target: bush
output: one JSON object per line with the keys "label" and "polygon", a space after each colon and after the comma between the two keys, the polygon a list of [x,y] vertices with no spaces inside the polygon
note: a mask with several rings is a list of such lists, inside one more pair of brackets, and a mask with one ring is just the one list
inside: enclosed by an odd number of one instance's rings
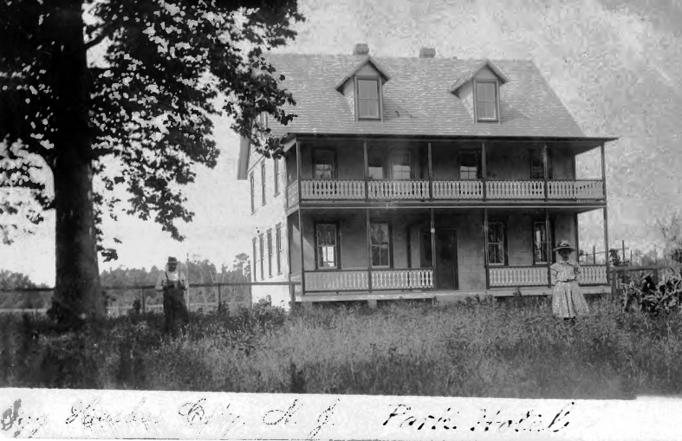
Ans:
{"label": "bush", "polygon": [[673,313],[680,312],[682,307],[682,276],[675,274],[665,278],[662,282],[656,283],[653,279],[651,275],[646,275],[630,281],[623,294],[623,303],[625,311],[637,309],[654,316]]}

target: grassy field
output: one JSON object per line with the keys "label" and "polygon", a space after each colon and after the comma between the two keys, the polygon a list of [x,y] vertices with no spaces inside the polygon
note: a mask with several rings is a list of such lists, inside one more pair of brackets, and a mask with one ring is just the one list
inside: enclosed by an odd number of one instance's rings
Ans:
{"label": "grassy field", "polygon": [[641,394],[682,394],[682,314],[653,318],[637,313],[622,313],[614,302],[603,299],[592,303],[592,315],[573,324],[551,318],[548,300],[532,301],[522,305],[471,302],[446,306],[394,304],[374,310],[359,308],[319,308],[287,315],[275,308],[259,307],[234,318],[219,314],[194,316],[188,336],[171,340],[160,333],[162,316],[113,318],[76,334],[59,335],[50,330],[47,321],[6,316],[0,317],[0,386],[74,387],[267,392],[444,395],[455,396],[623,398]]}

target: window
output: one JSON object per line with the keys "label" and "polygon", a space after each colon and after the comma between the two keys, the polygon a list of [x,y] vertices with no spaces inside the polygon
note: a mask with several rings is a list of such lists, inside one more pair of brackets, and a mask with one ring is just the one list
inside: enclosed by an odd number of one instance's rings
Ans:
{"label": "window", "polygon": [[379,153],[375,152],[370,152],[368,158],[368,179],[380,180],[384,179],[384,171],[383,158]]}
{"label": "window", "polygon": [[506,265],[505,244],[505,238],[506,234],[504,222],[489,222],[488,227],[488,263],[491,265]]}
{"label": "window", "polygon": [[480,152],[474,151],[461,151],[459,156],[460,160],[459,175],[460,180],[473,180],[481,178],[480,169]]}
{"label": "window", "polygon": [[282,245],[281,228],[281,224],[277,224],[275,231],[275,237],[276,259],[276,265],[277,275],[281,274]]}
{"label": "window", "polygon": [[256,120],[258,125],[263,129],[268,129],[269,124],[269,120],[268,113],[266,112],[261,112],[258,116]]}
{"label": "window", "polygon": [[255,211],[255,178],[253,172],[251,172],[249,180],[250,182],[250,199],[251,213],[253,214]]}
{"label": "window", "polygon": [[388,223],[371,223],[370,226],[371,253],[372,267],[390,267],[390,229]]}
{"label": "window", "polygon": [[266,205],[266,174],[265,161],[261,161],[261,186],[262,206]]}
{"label": "window", "polygon": [[399,180],[408,180],[412,178],[411,157],[410,152],[394,152],[391,156],[391,173],[392,179]]}
{"label": "window", "polygon": [[475,103],[477,119],[479,121],[498,121],[497,108],[497,83],[494,81],[476,81],[475,86]]}
{"label": "window", "polygon": [[336,179],[336,161],[335,152],[331,150],[315,150],[313,154],[313,179]]}
{"label": "window", "polygon": [[268,266],[268,277],[272,277],[273,273],[272,271],[273,267],[272,263],[273,251],[272,234],[272,230],[268,229],[266,233],[267,244]]}
{"label": "window", "polygon": [[321,223],[315,225],[316,249],[316,260],[317,268],[322,269],[329,269],[338,268],[338,243],[337,228],[336,224],[330,223]]}
{"label": "window", "polygon": [[358,119],[380,119],[380,100],[379,79],[361,79],[357,78],[357,99]]}
{"label": "window", "polygon": [[[530,152],[530,179],[544,179],[544,170],[542,154],[542,149],[531,149]],[[548,179],[552,179],[552,162],[551,157],[550,150],[548,150],[547,155],[547,167]]]}
{"label": "window", "polygon": [[545,221],[537,221],[533,222],[533,258],[534,264],[548,263],[547,249],[548,243],[552,243],[550,238],[546,228]]}
{"label": "window", "polygon": [[264,280],[264,238],[262,232],[259,236],[259,253],[258,253],[260,272],[260,276],[261,280]]}
{"label": "window", "polygon": [[254,282],[257,281],[257,275],[255,266],[255,262],[257,262],[257,251],[256,253],[257,247],[257,239],[255,236],[252,240],[252,260],[253,264],[251,265],[252,267],[253,279]]}
{"label": "window", "polygon": [[273,171],[273,175],[274,181],[273,180],[274,188],[274,196],[277,196],[279,193],[279,182],[280,178],[279,167],[279,159],[274,159]]}

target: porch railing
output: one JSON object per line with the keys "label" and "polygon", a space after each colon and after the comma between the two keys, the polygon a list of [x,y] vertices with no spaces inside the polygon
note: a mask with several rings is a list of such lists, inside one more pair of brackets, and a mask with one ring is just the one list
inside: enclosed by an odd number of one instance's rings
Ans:
{"label": "porch railing", "polygon": [[490,267],[488,271],[489,273],[489,283],[491,287],[537,286],[548,285],[548,274],[546,266],[519,266],[517,267]]}
{"label": "porch railing", "polygon": [[428,181],[422,180],[373,180],[368,182],[368,194],[370,199],[429,199],[429,185]]}
{"label": "porch railing", "polygon": [[317,179],[315,180],[301,180],[301,191],[303,199],[334,200],[337,199],[365,199],[364,180],[333,180]]}
{"label": "porch railing", "polygon": [[[488,271],[489,277],[489,282],[491,287],[549,286],[547,266],[541,265],[537,266],[490,267]],[[581,267],[581,273],[578,279],[579,283],[585,285],[603,285],[607,284],[606,265],[587,265]]]}
{"label": "porch railing", "polygon": [[[305,289],[312,292],[329,291],[354,291],[369,290],[369,270],[339,270],[305,271]],[[429,267],[419,269],[375,269],[371,271],[372,290],[405,289],[428,289],[433,288],[433,270]]]}
{"label": "porch railing", "polygon": [[578,180],[574,181],[548,181],[548,199],[601,199],[604,197],[603,188],[603,182],[600,180]]}
{"label": "porch railing", "polygon": [[[298,182],[296,181],[287,186],[287,203],[289,207],[294,207],[299,200],[362,200],[366,198],[372,200],[540,200],[545,199],[545,182],[541,180],[501,180],[485,181],[485,199],[483,188],[484,183],[480,180],[433,180],[431,192],[428,180],[368,180],[365,186],[365,181],[361,179],[353,180],[307,179],[301,181],[301,195],[298,194]],[[599,200],[604,198],[602,180],[558,180],[556,181],[547,181],[547,199],[558,200]]]}
{"label": "porch railing", "polygon": [[404,270],[372,270],[371,274],[372,286],[373,289],[408,289],[433,288],[433,273],[432,269],[406,269]]}
{"label": "porch railing", "polygon": [[544,181],[532,180],[511,180],[507,181],[486,181],[486,188],[487,198],[492,199],[544,199]]}
{"label": "porch railing", "polygon": [[580,284],[589,285],[603,285],[608,283],[606,267],[605,265],[581,265],[580,269],[581,271],[580,275],[578,279]]}
{"label": "porch railing", "polygon": [[367,270],[342,270],[340,271],[327,270],[323,271],[305,271],[305,287],[306,291],[331,291],[354,290],[364,290],[368,289],[368,274]]}
{"label": "porch railing", "polygon": [[483,185],[481,181],[475,180],[462,180],[458,181],[454,180],[441,180],[437,181],[433,181],[433,199],[483,199]]}

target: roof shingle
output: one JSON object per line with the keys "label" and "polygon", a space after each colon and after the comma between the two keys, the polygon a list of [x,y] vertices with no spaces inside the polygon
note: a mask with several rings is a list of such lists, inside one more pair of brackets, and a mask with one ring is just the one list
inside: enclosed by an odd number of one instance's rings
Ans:
{"label": "roof shingle", "polygon": [[356,120],[348,101],[336,88],[340,79],[349,75],[367,56],[337,55],[270,54],[268,59],[285,78],[281,85],[292,93],[297,105],[289,111],[298,115],[288,126],[270,125],[275,136],[291,134],[343,134],[433,136],[476,136],[583,137],[583,133],[567,110],[542,76],[533,62],[524,60],[496,60],[491,62],[503,72],[509,81],[500,87],[500,123],[476,123],[460,99],[450,91],[454,82],[483,65],[487,60],[467,60],[451,58],[398,58],[372,57],[391,77],[383,86],[384,121]]}

